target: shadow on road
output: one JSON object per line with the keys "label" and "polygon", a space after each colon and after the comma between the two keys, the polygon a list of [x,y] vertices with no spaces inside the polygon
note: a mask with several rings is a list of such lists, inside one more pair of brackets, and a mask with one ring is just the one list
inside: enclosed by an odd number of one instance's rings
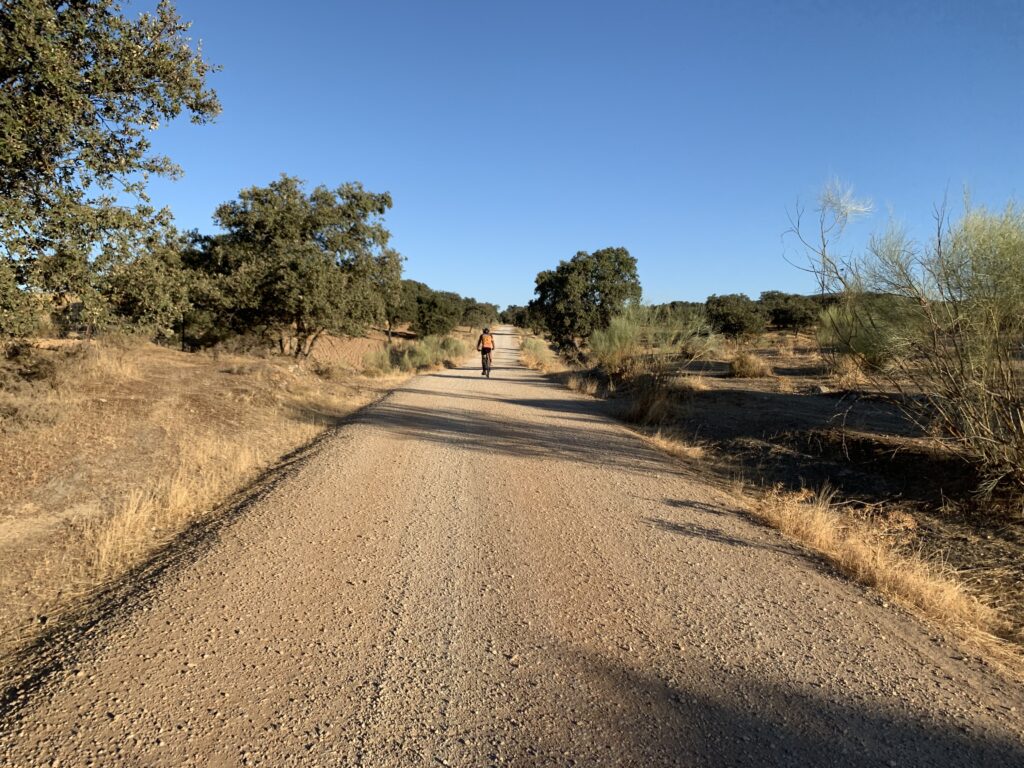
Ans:
{"label": "shadow on road", "polygon": [[[927,709],[927,701],[912,703],[884,694],[837,698],[809,685],[768,683],[766,670],[746,669],[727,660],[711,661],[683,648],[690,672],[684,680],[665,680],[613,658],[582,649],[568,647],[544,638],[551,655],[545,662],[573,683],[573,691],[566,691],[566,723],[552,723],[554,732],[566,733],[567,742],[538,745],[511,757],[511,764],[529,764],[539,752],[557,755],[596,752],[611,740],[630,765],[729,766],[835,766],[843,768],[876,768],[880,766],[984,766],[992,768],[1024,766],[1024,745],[1011,739],[963,730],[964,722],[938,722]],[[572,720],[576,691],[584,691],[580,708],[585,708],[586,728],[576,727]],[[589,734],[597,734],[601,744],[588,745]],[[688,686],[688,681],[700,681],[701,688]]]}
{"label": "shadow on road", "polygon": [[[542,418],[535,421],[510,421],[488,409],[478,412],[463,409],[445,410],[434,407],[419,407],[406,403],[397,405],[386,402],[368,412],[364,421],[409,438],[469,450],[543,460],[568,460],[638,471],[656,471],[669,474],[682,474],[682,470],[653,449],[649,449],[634,436],[607,421],[599,408],[584,400],[500,400],[499,401],[534,408],[551,414],[551,418]],[[444,397],[476,397],[444,394]],[[582,422],[581,426],[572,426],[575,421]]]}
{"label": "shadow on road", "polygon": [[645,518],[644,522],[657,529],[672,533],[706,540],[730,546],[752,548],[776,552],[790,556],[798,553],[794,548],[753,541],[728,534],[720,529],[691,522],[679,522],[658,518]]}

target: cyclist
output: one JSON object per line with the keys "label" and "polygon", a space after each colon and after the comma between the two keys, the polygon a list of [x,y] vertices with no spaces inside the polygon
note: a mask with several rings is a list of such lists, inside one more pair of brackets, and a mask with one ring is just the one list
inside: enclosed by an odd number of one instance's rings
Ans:
{"label": "cyclist", "polygon": [[482,354],[482,375],[489,376],[492,360],[492,353],[495,346],[494,338],[490,331],[489,327],[484,327],[482,333],[478,339],[476,349]]}

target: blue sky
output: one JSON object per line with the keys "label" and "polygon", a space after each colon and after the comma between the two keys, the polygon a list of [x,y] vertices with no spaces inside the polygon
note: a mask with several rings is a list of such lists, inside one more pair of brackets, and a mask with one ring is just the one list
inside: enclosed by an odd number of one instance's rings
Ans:
{"label": "blue sky", "polygon": [[395,247],[407,257],[406,276],[502,305],[530,300],[536,273],[579,251],[624,245],[637,258],[646,301],[701,300],[711,293],[812,290],[812,279],[785,262],[787,215],[798,199],[810,203],[824,182],[835,175],[875,202],[877,214],[851,230],[847,247],[854,248],[892,216],[922,236],[930,230],[933,206],[947,194],[957,202],[967,186],[974,202],[998,208],[1021,196],[1024,179],[1024,4],[1015,0],[892,2],[674,2],[647,0],[604,2],[425,0],[359,2],[177,1],[209,60],[224,68],[211,78],[225,109],[214,125],[193,126],[184,120],[154,133],[154,145],[185,168],[183,180],[152,182],[154,203],[171,206],[179,226],[213,232],[212,210],[247,186],[264,185],[283,172],[333,186],[352,179],[395,198],[387,219]]}

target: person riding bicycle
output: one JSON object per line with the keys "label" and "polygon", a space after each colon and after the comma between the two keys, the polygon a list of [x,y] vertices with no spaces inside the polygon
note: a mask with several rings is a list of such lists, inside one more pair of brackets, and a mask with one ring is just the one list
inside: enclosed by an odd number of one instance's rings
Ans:
{"label": "person riding bicycle", "polygon": [[477,342],[476,349],[482,354],[482,375],[487,375],[491,366],[493,349],[495,348],[494,338],[488,327],[485,327]]}

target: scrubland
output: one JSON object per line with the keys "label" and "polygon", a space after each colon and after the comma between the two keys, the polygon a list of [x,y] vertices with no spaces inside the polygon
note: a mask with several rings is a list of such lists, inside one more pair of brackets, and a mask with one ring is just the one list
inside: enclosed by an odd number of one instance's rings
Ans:
{"label": "scrubland", "polygon": [[1017,657],[1024,642],[1024,602],[1018,586],[1024,577],[1024,519],[1011,497],[978,496],[978,471],[894,404],[895,389],[886,389],[852,356],[824,354],[814,333],[772,331],[735,340],[695,327],[666,344],[664,330],[646,328],[635,319],[622,321],[592,347],[580,365],[561,364],[541,338],[524,338],[523,361],[583,394],[606,399],[610,410],[636,428],[647,440],[733,493],[754,516],[819,554],[839,570],[919,614],[984,640],[992,652]]}

